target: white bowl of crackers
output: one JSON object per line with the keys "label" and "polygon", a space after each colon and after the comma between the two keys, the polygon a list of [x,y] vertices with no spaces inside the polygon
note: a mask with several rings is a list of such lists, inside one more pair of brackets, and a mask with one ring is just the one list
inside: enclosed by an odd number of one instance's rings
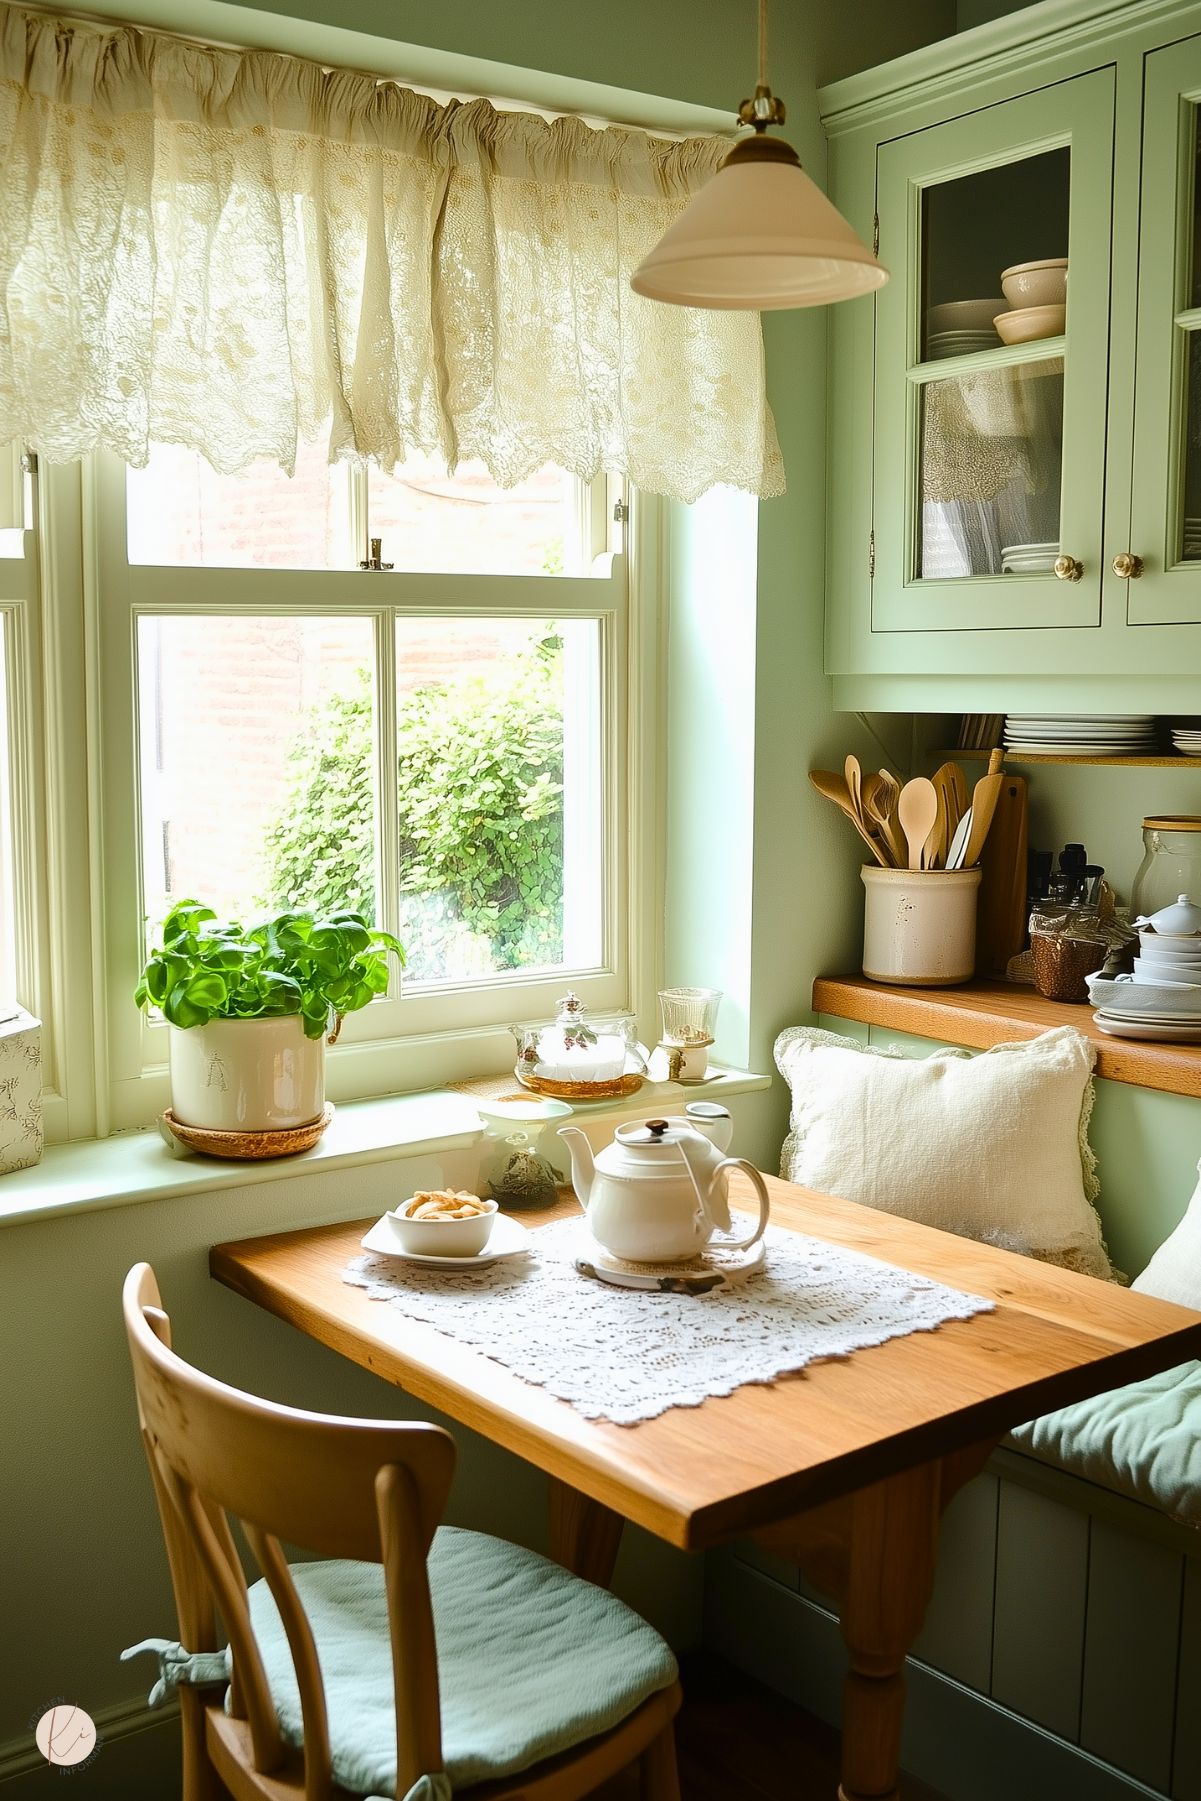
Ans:
{"label": "white bowl of crackers", "polygon": [[402,1247],[412,1254],[461,1258],[477,1255],[487,1247],[497,1212],[496,1200],[479,1198],[473,1192],[443,1189],[417,1192],[388,1216]]}

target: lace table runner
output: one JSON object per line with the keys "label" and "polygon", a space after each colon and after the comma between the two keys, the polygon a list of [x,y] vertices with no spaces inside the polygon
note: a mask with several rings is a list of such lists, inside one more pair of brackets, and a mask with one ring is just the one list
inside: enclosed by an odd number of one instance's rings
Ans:
{"label": "lace table runner", "polygon": [[740,1286],[694,1295],[621,1290],[577,1273],[573,1260],[595,1246],[584,1223],[572,1218],[537,1229],[533,1254],[470,1270],[445,1271],[366,1253],[347,1265],[342,1279],[494,1359],[521,1377],[569,1403],[587,1418],[630,1424],[797,1371],[818,1360],[834,1358],[992,1310],[994,1303],[822,1240],[769,1226],[765,1268]]}

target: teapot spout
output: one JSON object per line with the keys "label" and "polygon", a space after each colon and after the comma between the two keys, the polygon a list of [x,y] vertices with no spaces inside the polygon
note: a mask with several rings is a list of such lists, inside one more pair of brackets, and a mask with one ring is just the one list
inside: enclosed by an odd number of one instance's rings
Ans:
{"label": "teapot spout", "polygon": [[571,1164],[572,1186],[582,1207],[587,1211],[594,1174],[594,1159],[589,1141],[585,1133],[578,1127],[566,1126],[560,1128],[557,1135],[567,1143]]}

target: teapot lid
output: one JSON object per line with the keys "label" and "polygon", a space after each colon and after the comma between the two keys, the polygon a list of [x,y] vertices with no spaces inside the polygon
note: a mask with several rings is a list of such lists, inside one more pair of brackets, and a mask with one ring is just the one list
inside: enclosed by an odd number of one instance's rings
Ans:
{"label": "teapot lid", "polygon": [[1137,927],[1149,927],[1156,935],[1181,936],[1192,936],[1201,933],[1201,907],[1191,901],[1187,894],[1180,894],[1175,903],[1160,909],[1152,915],[1138,918],[1134,923]]}
{"label": "teapot lid", "polygon": [[662,1146],[670,1147],[678,1144],[685,1135],[691,1138],[696,1134],[682,1120],[654,1119],[646,1121],[632,1122],[616,1128],[615,1137],[618,1142],[631,1149],[652,1150]]}

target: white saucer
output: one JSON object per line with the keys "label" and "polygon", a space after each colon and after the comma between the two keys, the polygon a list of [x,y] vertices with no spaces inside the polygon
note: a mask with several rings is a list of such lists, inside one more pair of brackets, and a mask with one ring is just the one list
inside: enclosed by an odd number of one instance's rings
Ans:
{"label": "white saucer", "polygon": [[457,1257],[416,1253],[404,1249],[391,1223],[391,1215],[385,1214],[361,1239],[362,1248],[376,1254],[395,1257],[409,1262],[446,1269],[479,1268],[500,1260],[526,1254],[536,1249],[531,1233],[516,1220],[498,1212],[488,1243],[480,1253],[466,1257]]}
{"label": "white saucer", "polygon": [[741,1283],[764,1266],[767,1246],[762,1238],[744,1252],[723,1249],[719,1240],[713,1241],[692,1259],[675,1263],[657,1264],[630,1262],[616,1257],[592,1240],[589,1233],[588,1242],[575,1252],[574,1263],[579,1273],[618,1287],[651,1292],[701,1294]]}
{"label": "white saucer", "polygon": [[1104,1011],[1098,1011],[1093,1015],[1098,1028],[1108,1035],[1143,1040],[1176,1043],[1201,1043],[1201,1021],[1195,1024],[1153,1024],[1141,1019],[1111,1015]]}

